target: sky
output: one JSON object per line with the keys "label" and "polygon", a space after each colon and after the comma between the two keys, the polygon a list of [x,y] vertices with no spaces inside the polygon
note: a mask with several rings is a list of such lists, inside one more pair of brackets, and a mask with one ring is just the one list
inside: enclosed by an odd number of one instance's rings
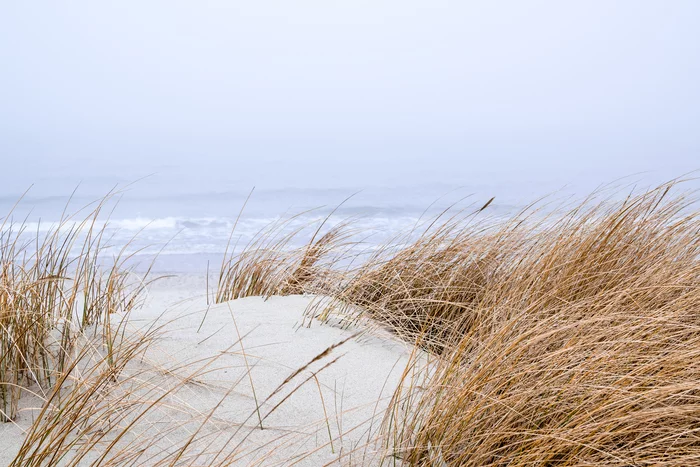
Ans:
{"label": "sky", "polygon": [[294,1],[176,0],[124,0],[117,2],[0,0],[0,157],[3,169],[1,194],[18,194],[34,182],[39,193],[67,191],[79,181],[98,190],[117,181],[131,181],[154,172],[153,189],[183,193],[251,187],[352,188],[430,185],[503,187],[516,184],[597,184],[642,171],[659,180],[700,168],[700,4],[694,0],[481,1],[413,0]]}

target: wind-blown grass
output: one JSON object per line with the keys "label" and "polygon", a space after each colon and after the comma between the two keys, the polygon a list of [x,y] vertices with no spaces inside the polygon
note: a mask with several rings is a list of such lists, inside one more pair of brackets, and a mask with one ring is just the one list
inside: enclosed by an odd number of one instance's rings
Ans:
{"label": "wind-blown grass", "polygon": [[[323,359],[340,343],[327,349],[292,374],[264,399],[250,418],[260,420],[260,428],[242,425],[232,430],[230,425],[221,426],[214,413],[243,380],[233,381],[220,400],[202,413],[181,398],[202,383],[208,371],[219,371],[223,369],[213,364],[233,348],[202,360],[155,367],[148,361],[147,351],[161,334],[157,323],[143,333],[128,329],[131,315],[148,283],[129,281],[127,245],[114,258],[108,259],[109,239],[104,238],[106,222],[96,222],[105,202],[101,203],[80,222],[68,215],[41,237],[28,235],[23,223],[2,228],[2,377],[10,377],[0,381],[9,422],[17,415],[17,399],[30,393],[41,408],[31,409],[33,421],[11,466],[65,465],[235,465],[246,457],[253,460],[274,452],[274,445],[250,446],[245,443],[255,429],[262,430],[262,422],[303,385],[316,380],[316,374],[334,363],[339,356],[312,372],[307,367]],[[334,229],[308,244],[298,262],[292,262],[280,293],[297,293],[316,281],[322,259],[339,239]],[[295,442],[294,438],[304,434],[282,433],[276,439],[280,444]],[[334,441],[327,418],[325,421],[331,447]]]}
{"label": "wind-blown grass", "polygon": [[[415,230],[380,248],[356,269],[344,267],[354,245],[351,223],[341,224],[320,235],[323,222],[302,248],[288,248],[302,231],[287,232],[284,221],[265,229],[238,254],[227,255],[220,273],[216,302],[253,295],[316,293],[331,297],[309,311],[324,319],[337,315],[349,321],[367,318],[385,326],[414,347],[414,355],[386,413],[382,432],[389,463],[431,466],[454,465],[695,465],[700,460],[700,215],[692,193],[676,194],[676,182],[619,199],[599,191],[577,206],[546,211],[535,204],[513,218],[504,221],[482,219],[490,202],[477,211],[437,216],[416,236]],[[140,289],[128,289],[118,259],[105,276],[97,259],[102,243],[100,231],[89,235],[78,261],[68,254],[77,242],[77,234],[51,236],[41,242],[35,261],[15,228],[3,231],[0,302],[3,312],[3,364],[0,385],[12,407],[14,391],[31,383],[45,389],[46,402],[13,465],[52,465],[58,458],[67,465],[198,465],[233,465],[242,458],[243,440],[231,446],[209,442],[210,432],[198,427],[183,442],[159,444],[181,426],[173,425],[151,438],[134,439],[133,428],[174,394],[169,389],[149,387],[144,375],[129,366],[154,338],[148,333],[141,339],[125,339],[122,324],[113,327],[110,312],[132,310]],[[266,415],[287,397],[277,388],[249,416],[263,427]],[[188,383],[207,368],[205,364],[177,382],[176,388]],[[303,365],[282,383],[282,388],[307,368]],[[217,407],[198,420],[204,428]],[[332,347],[309,362],[323,358]]]}
{"label": "wind-blown grass", "polygon": [[[479,219],[488,204],[472,213],[442,214],[427,224],[422,233],[408,232],[380,248],[357,269],[313,271],[320,277],[334,277],[334,287],[318,287],[313,291],[333,297],[316,303],[308,312],[323,319],[339,316],[348,323],[365,317],[384,325],[408,342],[433,355],[423,373],[412,371],[425,357],[417,351],[385,419],[385,444],[391,455],[411,465],[690,465],[700,462],[700,326],[700,217],[693,193],[677,193],[677,181],[620,198],[619,192],[600,190],[575,207],[553,209],[537,202],[510,220]],[[282,293],[287,272],[265,293]],[[252,277],[252,261],[238,277]]]}
{"label": "wind-blown grass", "polygon": [[8,215],[0,225],[0,421],[9,421],[15,416],[18,400],[24,387],[36,385],[43,391],[49,390],[55,382],[65,376],[66,369],[72,365],[71,356],[77,334],[94,325],[105,325],[102,334],[107,351],[107,359],[111,359],[112,339],[109,316],[116,312],[128,312],[136,306],[146,285],[145,280],[134,280],[126,263],[131,257],[125,253],[126,246],[112,259],[106,253],[109,239],[105,238],[106,222],[98,223],[98,218],[109,200],[106,196],[90,212],[64,216],[44,233],[27,231],[26,223],[14,224]]}
{"label": "wind-blown grass", "polygon": [[[292,223],[300,217],[303,213],[284,220],[272,223],[259,232],[240,252],[235,252],[235,246],[230,245],[220,270],[215,301],[219,303],[229,300],[253,296],[289,295],[307,293],[325,293],[336,288],[342,279],[336,266],[348,258],[349,251],[355,243],[349,240],[352,236],[351,221],[345,221],[328,229],[325,233],[320,234],[330,217],[327,217],[320,221],[293,228]],[[292,244],[311,228],[313,233],[310,240],[304,246],[293,248]]]}
{"label": "wind-blown grass", "polygon": [[[367,307],[374,316],[401,330],[406,328],[403,317],[417,315],[421,326],[408,325],[421,346],[428,335],[440,344],[428,384],[397,392],[385,429],[396,450],[395,454],[412,465],[691,465],[700,461],[700,320],[700,217],[691,198],[670,196],[671,184],[616,202],[593,203],[592,199],[563,215],[532,225],[516,220],[483,237],[460,239],[464,247],[453,252],[454,244],[443,238],[435,261],[424,260],[420,268],[404,261],[402,285],[421,283],[386,292]],[[418,242],[407,254],[416,256],[424,246]],[[385,263],[372,270],[391,276]],[[397,282],[371,278],[385,287]],[[399,318],[386,316],[401,311]]]}

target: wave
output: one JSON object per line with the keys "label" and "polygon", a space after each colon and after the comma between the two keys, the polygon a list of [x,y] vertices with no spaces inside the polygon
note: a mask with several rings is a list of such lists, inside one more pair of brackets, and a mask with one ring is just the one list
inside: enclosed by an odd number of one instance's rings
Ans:
{"label": "wave", "polygon": [[[86,233],[91,229],[104,231],[111,244],[128,243],[133,240],[140,244],[163,244],[169,242],[176,244],[185,244],[188,250],[204,248],[208,251],[225,246],[235,226],[235,237],[244,239],[253,237],[266,229],[273,229],[280,235],[297,230],[313,232],[326,216],[315,214],[308,214],[292,218],[274,217],[257,217],[236,219],[232,217],[159,217],[151,218],[143,216],[92,221],[63,221],[7,222],[2,228],[2,232],[21,232],[26,236],[50,234],[57,231],[64,233],[76,231]],[[399,233],[414,226],[418,218],[410,216],[370,216],[362,218],[353,218],[353,227],[365,233]],[[324,227],[329,228],[347,220],[348,216],[330,216]]]}

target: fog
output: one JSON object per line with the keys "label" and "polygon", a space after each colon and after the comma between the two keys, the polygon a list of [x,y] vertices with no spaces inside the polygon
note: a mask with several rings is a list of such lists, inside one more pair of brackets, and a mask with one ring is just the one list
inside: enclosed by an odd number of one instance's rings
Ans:
{"label": "fog", "polygon": [[1,2],[0,7],[0,148],[3,196],[16,196],[34,182],[37,196],[65,195],[79,182],[92,193],[154,173],[141,189],[164,195],[268,188],[363,189],[435,185],[435,192],[459,185],[479,191],[527,193],[570,185],[584,189],[634,173],[654,182],[699,168],[700,136],[700,4],[694,1],[427,1],[405,0],[339,1],[151,1]]}

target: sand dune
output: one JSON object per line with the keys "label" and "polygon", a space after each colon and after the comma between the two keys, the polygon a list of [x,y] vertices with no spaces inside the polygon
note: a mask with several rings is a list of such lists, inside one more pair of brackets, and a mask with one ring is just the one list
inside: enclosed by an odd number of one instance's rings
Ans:
{"label": "sand dune", "polygon": [[[131,429],[126,443],[145,438],[158,439],[149,449],[155,453],[186,441],[196,431],[198,440],[190,451],[199,454],[195,464],[207,465],[224,445],[237,464],[286,465],[297,461],[301,465],[320,465],[340,459],[345,463],[371,464],[379,454],[371,441],[379,428],[383,412],[407,362],[409,349],[403,344],[374,330],[358,328],[346,329],[313,322],[310,327],[300,326],[304,312],[313,297],[305,296],[273,297],[267,300],[251,297],[208,307],[204,294],[205,287],[203,278],[175,277],[152,285],[146,305],[132,314],[128,333],[133,337],[156,322],[164,324],[161,335],[148,349],[143,360],[132,363],[127,371],[139,371],[139,381],[147,379],[154,396],[161,392],[172,390],[163,403]],[[36,398],[22,397],[22,410],[15,424],[0,425],[3,442],[0,451],[0,465],[8,465],[23,440],[22,430],[30,424],[39,402]],[[199,368],[199,375],[189,378]]]}

